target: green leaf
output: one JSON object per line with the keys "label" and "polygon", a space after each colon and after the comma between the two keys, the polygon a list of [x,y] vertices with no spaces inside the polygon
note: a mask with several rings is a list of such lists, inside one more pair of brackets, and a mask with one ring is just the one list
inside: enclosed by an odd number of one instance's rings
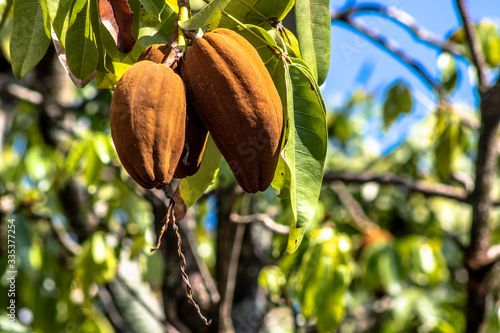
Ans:
{"label": "green leaf", "polygon": [[[270,19],[276,19],[280,21],[284,19],[287,13],[290,11],[294,4],[295,0],[275,0],[271,1],[267,0],[231,0],[224,11],[245,24],[251,24],[260,25],[264,22]],[[222,15],[218,21],[211,25],[211,29],[223,27],[228,28],[233,28],[238,25],[233,21]]]}
{"label": "green leaf", "polygon": [[51,40],[51,32],[49,16],[45,1],[21,0],[16,0],[14,4],[13,15],[13,24],[10,42],[10,55],[14,75],[20,79],[30,72],[46,53]]}
{"label": "green leaf", "polygon": [[222,157],[212,138],[209,136],[202,159],[200,168],[194,176],[187,177],[181,180],[178,190],[187,207],[188,208],[194,204],[210,185],[216,175],[221,162]]}
{"label": "green leaf", "polygon": [[[492,67],[497,67],[500,63],[500,37],[498,31],[498,26],[494,23],[490,21],[485,21],[474,25],[475,30],[480,43],[481,48],[485,57],[486,63]],[[450,40],[465,46],[467,44],[464,28],[459,28],[450,38]],[[470,47],[464,47],[464,52],[467,58],[471,60]]]}
{"label": "green leaf", "polygon": [[95,263],[97,264],[101,264],[105,262],[106,256],[106,247],[104,239],[104,234],[102,233],[96,233],[94,237],[92,237],[92,247],[91,245],[92,251],[92,257]]}
{"label": "green leaf", "polygon": [[266,290],[266,292],[270,297],[272,301],[277,303],[280,299],[281,292],[286,282],[286,278],[285,276],[278,266],[270,265],[263,267],[259,273],[258,280],[259,285]]}
{"label": "green leaf", "polygon": [[448,92],[450,92],[455,88],[458,78],[458,73],[454,58],[449,53],[445,52],[438,57],[438,67],[441,72],[441,82]]}
{"label": "green leaf", "polygon": [[143,5],[147,12],[151,14],[157,18],[159,20],[161,20],[161,14],[166,4],[164,0],[140,0],[141,4]]}
{"label": "green leaf", "polygon": [[201,28],[206,26],[219,17],[224,9],[231,0],[214,0],[209,4],[188,20],[181,22],[179,22],[179,26],[183,29],[189,30],[193,30]]}
{"label": "green leaf", "polygon": [[65,42],[65,37],[68,26],[69,11],[72,0],[45,0],[47,4],[48,11],[52,25],[53,29],[63,46],[64,48]]}
{"label": "green leaf", "polygon": [[66,38],[66,53],[68,66],[74,76],[78,79],[85,79],[91,75],[97,67],[99,54],[90,15],[91,11],[89,0],[76,0],[72,9],[70,16],[70,21]]}
{"label": "green leaf", "polygon": [[324,227],[311,232],[307,249],[303,256],[297,275],[295,288],[301,305],[302,312],[307,319],[317,318],[316,328],[318,332],[333,332],[342,319],[344,308],[344,295],[352,279],[351,256],[347,253],[351,247],[349,237],[343,234],[339,234],[331,227]]}
{"label": "green leaf", "polygon": [[68,156],[66,159],[65,170],[70,176],[74,176],[86,151],[91,148],[91,143],[87,140],[83,140],[85,141],[80,141],[73,143]]}
{"label": "green leaf", "polygon": [[457,155],[460,150],[460,124],[455,118],[451,117],[447,114],[439,114],[438,122],[436,126],[436,138],[435,140],[436,144],[434,149],[435,165],[436,170],[441,179],[446,179],[451,175]]}
{"label": "green leaf", "polygon": [[[289,67],[289,73],[286,72],[289,132],[284,154],[290,177],[290,197],[294,220],[292,224],[292,228],[303,228],[309,223],[314,214],[322,183],[327,145],[326,108],[318,86],[313,79],[310,70],[302,60],[293,58],[292,63]],[[304,235],[302,230],[297,230],[294,235],[290,234],[286,253],[291,253],[289,249],[295,250],[300,243],[300,234]]]}
{"label": "green leaf", "polygon": [[301,243],[305,233],[305,227],[298,227],[298,228],[293,225],[292,224],[288,238],[287,246],[284,252],[285,255],[288,255],[294,253],[299,247]]}
{"label": "green leaf", "polygon": [[411,112],[413,105],[413,101],[411,93],[409,89],[406,84],[400,81],[396,81],[387,91],[383,109],[383,117],[384,127],[387,128],[394,123],[401,113],[409,114]]}
{"label": "green leaf", "polygon": [[156,43],[166,43],[171,37],[174,31],[175,22],[177,21],[178,17],[177,13],[169,6],[167,5],[162,12],[160,21],[152,15],[144,11],[141,15],[141,26],[139,29],[139,37],[136,44],[138,44],[142,47],[145,48],[150,45]]}
{"label": "green leaf", "polygon": [[300,47],[300,51],[302,58],[311,68],[314,77],[320,86],[325,80],[329,69],[330,55],[330,38],[331,24],[329,4],[329,0],[318,0],[314,1],[308,0],[297,0],[295,7],[296,28]]}

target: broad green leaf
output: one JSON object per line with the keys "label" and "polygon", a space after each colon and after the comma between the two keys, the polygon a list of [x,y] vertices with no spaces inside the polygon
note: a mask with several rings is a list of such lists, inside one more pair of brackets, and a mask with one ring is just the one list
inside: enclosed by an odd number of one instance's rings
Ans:
{"label": "broad green leaf", "polygon": [[[289,68],[289,74],[286,74],[287,90],[289,132],[284,155],[288,169],[284,171],[290,173],[290,197],[294,220],[292,224],[293,228],[302,229],[309,223],[314,214],[322,183],[327,145],[326,108],[318,86],[313,79],[310,70],[305,63],[298,59],[293,58]],[[286,253],[292,253],[300,244],[300,235],[304,234],[304,230],[295,230],[294,235],[290,234]]]}
{"label": "broad green leaf", "polygon": [[66,38],[66,53],[68,66],[74,76],[78,79],[85,79],[91,75],[95,70],[98,63],[99,53],[90,15],[91,11],[90,0],[76,0],[72,9],[70,16],[70,21]]}
{"label": "broad green leaf", "polygon": [[456,158],[460,149],[460,124],[455,117],[450,117],[448,113],[438,115],[438,121],[436,127],[436,136],[435,140],[436,144],[434,149],[435,165],[436,170],[441,179],[446,179],[451,175]]}
{"label": "broad green leaf", "polygon": [[141,4],[143,5],[147,12],[154,16],[159,20],[161,21],[161,14],[165,6],[166,5],[165,0],[140,0]]}
{"label": "broad green leaf", "polygon": [[144,42],[148,39],[145,34],[143,30],[146,25],[154,29],[153,31],[148,31],[151,37],[155,37],[155,35],[159,35],[167,41],[170,39],[174,31],[174,25],[178,18],[178,16],[170,6],[166,6],[162,12],[160,21],[152,15],[148,13],[143,10],[141,17],[141,26],[139,29],[139,34],[140,34],[138,42],[141,45],[145,45],[144,48],[152,44],[147,44]]}
{"label": "broad green leaf", "polygon": [[[282,61],[277,61],[275,70],[273,68],[273,81],[280,96],[284,113],[284,119],[288,119],[288,113],[293,111],[293,93],[289,76],[288,68]],[[290,126],[288,121],[285,121],[284,128],[284,136],[282,140],[282,144],[280,150],[280,155],[273,180],[271,184],[272,186],[280,191],[278,197],[282,199],[290,199],[290,193],[291,173],[284,159],[284,151],[283,149],[288,139],[288,135]],[[288,90],[290,87],[290,93]]]}
{"label": "broad green leaf", "polygon": [[187,207],[188,208],[194,204],[210,185],[216,175],[221,162],[222,157],[212,138],[209,137],[202,159],[201,166],[197,173],[192,176],[182,179],[179,185],[178,190]]}
{"label": "broad green leaf", "polygon": [[296,227],[292,225],[290,231],[288,238],[287,246],[285,252],[284,250],[284,254],[288,255],[293,253],[297,250],[301,243],[303,239],[305,232],[305,227]]}
{"label": "broad green leaf", "polygon": [[183,29],[189,30],[193,30],[201,28],[206,26],[219,17],[224,9],[231,0],[213,0],[213,1],[188,20],[181,22],[179,22],[179,26]]}
{"label": "broad green leaf", "polygon": [[441,81],[444,86],[449,93],[455,88],[458,78],[458,73],[454,58],[448,52],[443,52],[438,58],[437,62],[438,66],[441,73]]}
{"label": "broad green leaf", "polygon": [[[500,37],[498,31],[498,27],[494,22],[489,21],[479,23],[474,26],[480,45],[485,57],[486,63],[492,67],[495,67],[500,64]],[[464,29],[460,27],[449,39],[453,41],[461,44],[465,46],[467,42]],[[470,47],[465,47],[464,52],[467,58],[471,59],[470,51]]]}
{"label": "broad green leaf", "polygon": [[[130,8],[131,12],[134,13],[134,21],[131,28],[132,28],[132,34],[136,40],[137,41],[139,34],[140,23],[141,11],[141,4],[139,0],[127,0],[128,3]],[[165,7],[164,10],[165,12]]]}
{"label": "broad green leaf", "polygon": [[258,280],[259,285],[264,288],[272,301],[278,303],[279,299],[280,300],[282,289],[286,283],[286,278],[285,276],[278,266],[270,265],[263,267],[259,273]]}
{"label": "broad green leaf", "polygon": [[74,176],[86,152],[91,148],[91,143],[87,140],[83,140],[85,141],[80,141],[74,142],[70,150],[70,152],[66,160],[65,166],[65,170],[70,176]]}
{"label": "broad green leaf", "polygon": [[51,34],[50,21],[47,10],[45,1],[41,0],[37,1],[29,0],[16,0],[14,4],[13,15],[13,24],[10,42],[10,55],[14,75],[21,79],[34,68],[46,53],[51,40]]}
{"label": "broad green leaf", "polygon": [[54,32],[55,32],[64,48],[65,42],[65,37],[69,22],[68,17],[69,19],[70,6],[73,0],[46,0],[48,11]]}
{"label": "broad green leaf", "polygon": [[34,146],[29,149],[25,157],[24,161],[26,166],[26,170],[29,176],[36,180],[42,180],[47,178],[51,176],[55,170],[56,166],[53,162],[53,159],[49,158],[47,150],[40,148],[40,146]]}
{"label": "broad green leaf", "polygon": [[315,1],[307,0],[296,0],[295,10],[296,26],[301,55],[303,60],[309,65],[315,78],[320,86],[325,80],[329,69],[330,55],[330,38],[331,24],[329,4],[329,0],[319,0]]}
{"label": "broad green leaf", "polygon": [[343,234],[339,234],[331,227],[323,227],[310,233],[309,242],[299,267],[295,281],[295,287],[301,306],[302,312],[307,319],[317,318],[316,328],[318,332],[333,332],[342,319],[344,308],[344,296],[352,278],[352,257],[345,252],[344,248],[350,249],[351,245],[348,237]]}
{"label": "broad green leaf", "polygon": [[100,31],[100,27],[102,24],[99,18],[99,11],[98,2],[90,0],[90,16],[91,26],[94,33],[96,44],[98,51],[98,57],[97,70],[101,72],[106,72],[105,63],[105,57],[106,53],[103,44]]}
{"label": "broad green leaf", "polygon": [[[296,1],[292,0],[275,0],[271,1],[267,0],[231,0],[224,11],[243,23],[259,25],[271,19],[280,21],[284,19],[286,15],[291,9]],[[209,27],[212,29],[219,27],[233,28],[237,26],[235,22],[224,16],[220,16],[218,22],[214,22],[213,26]]]}
{"label": "broad green leaf", "polygon": [[102,233],[96,233],[94,237],[92,237],[92,257],[95,263],[98,264],[102,264],[106,259],[106,247],[104,239],[104,234]]}
{"label": "broad green leaf", "polygon": [[387,90],[383,108],[383,117],[384,127],[387,128],[394,123],[400,114],[404,113],[408,114],[412,111],[413,103],[412,95],[406,84],[400,81],[397,81]]}

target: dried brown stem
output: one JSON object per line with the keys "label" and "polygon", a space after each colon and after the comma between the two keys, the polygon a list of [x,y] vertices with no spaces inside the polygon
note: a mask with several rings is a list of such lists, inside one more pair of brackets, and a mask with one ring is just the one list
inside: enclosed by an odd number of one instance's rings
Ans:
{"label": "dried brown stem", "polygon": [[173,215],[173,208],[170,213],[172,220],[172,225],[176,235],[177,241],[178,255],[181,262],[181,276],[186,285],[186,293],[189,300],[195,308],[199,316],[204,322],[207,326],[211,325],[212,321],[211,319],[209,320],[202,314],[199,306],[193,298],[193,290],[190,283],[188,274],[186,272],[186,262],[185,257],[182,251],[182,239],[180,234],[179,229],[176,223],[174,213]]}
{"label": "dried brown stem", "polygon": [[[175,204],[175,200],[170,200],[170,201],[167,212],[161,223],[162,223],[162,228],[158,237],[156,247],[150,249],[150,252],[153,252],[159,249],[161,245],[161,241],[165,231],[166,231],[169,223],[169,216],[174,216],[173,213]],[[175,218],[173,220],[175,223]]]}

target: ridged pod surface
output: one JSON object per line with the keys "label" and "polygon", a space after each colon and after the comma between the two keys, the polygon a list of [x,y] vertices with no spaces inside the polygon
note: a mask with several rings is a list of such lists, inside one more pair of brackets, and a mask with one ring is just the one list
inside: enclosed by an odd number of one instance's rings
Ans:
{"label": "ridged pod surface", "polygon": [[140,185],[145,188],[161,188],[170,182],[179,160],[184,146],[185,134],[186,104],[185,86],[181,78],[169,67],[149,61],[140,61],[130,67],[124,74],[117,85],[112,97],[110,115],[111,133],[119,158],[129,175]]}
{"label": "ridged pod surface", "polygon": [[241,36],[229,29],[218,29],[206,34],[188,49],[181,64],[181,74],[186,84],[188,96],[201,119],[210,132],[217,146],[231,168],[240,186],[246,191],[252,193],[266,190],[272,181],[279,156],[280,143],[283,131],[283,112],[280,97],[271,78],[255,48]]}
{"label": "ridged pod surface", "polygon": [[[185,140],[183,152],[173,176],[173,178],[183,178],[194,175],[199,169],[208,137],[208,131],[203,123],[192,107],[190,101],[187,99]],[[148,60],[157,63],[165,63],[172,49],[164,44],[154,44],[146,48],[140,56],[138,61]],[[176,74],[180,74],[179,71],[178,63],[177,61],[172,64],[172,68]]]}

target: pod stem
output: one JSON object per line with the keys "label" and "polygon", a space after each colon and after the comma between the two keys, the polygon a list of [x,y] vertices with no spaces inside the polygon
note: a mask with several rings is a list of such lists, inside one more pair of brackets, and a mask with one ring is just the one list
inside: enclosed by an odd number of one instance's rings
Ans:
{"label": "pod stem", "polygon": [[[179,22],[185,21],[189,19],[190,15],[190,13],[189,2],[185,0],[178,0],[179,12]],[[187,48],[187,42],[186,37],[183,30],[178,26],[178,40],[177,42],[178,46],[182,47],[182,52],[185,52]]]}

